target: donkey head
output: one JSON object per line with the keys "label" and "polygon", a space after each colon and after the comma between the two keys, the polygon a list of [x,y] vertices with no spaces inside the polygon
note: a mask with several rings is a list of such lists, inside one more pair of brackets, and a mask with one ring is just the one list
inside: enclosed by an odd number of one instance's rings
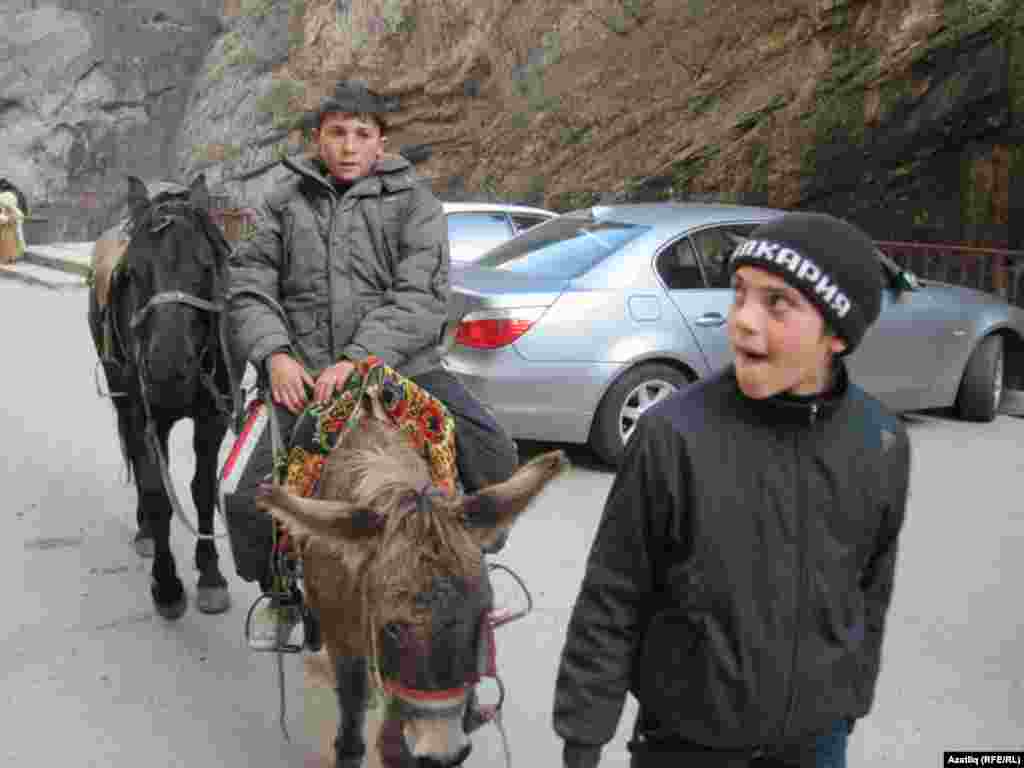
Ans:
{"label": "donkey head", "polygon": [[[321,614],[325,643],[338,653],[368,656],[381,686],[400,721],[399,753],[445,766],[457,765],[468,755],[470,744],[462,725],[468,694],[478,678],[481,635],[493,598],[481,550],[503,536],[547,483],[568,464],[562,451],[545,454],[524,465],[508,480],[470,495],[451,497],[430,486],[425,462],[391,429],[371,420],[360,429],[362,445],[354,450],[343,442],[331,453],[322,478],[322,489],[332,491],[333,498],[302,499],[278,487],[264,486],[259,504],[287,528],[302,555],[310,597]],[[353,647],[345,648],[347,630]]]}
{"label": "donkey head", "polygon": [[150,200],[141,181],[132,177],[128,204],[132,226],[130,241],[122,258],[118,289],[119,324],[135,342],[132,356],[145,373],[151,404],[171,409],[187,406],[196,396],[204,351],[209,351],[216,334],[216,321],[211,312],[193,303],[171,298],[185,296],[212,302],[218,299],[227,245],[208,217],[209,197],[204,176],[200,175],[187,191],[162,193]]}

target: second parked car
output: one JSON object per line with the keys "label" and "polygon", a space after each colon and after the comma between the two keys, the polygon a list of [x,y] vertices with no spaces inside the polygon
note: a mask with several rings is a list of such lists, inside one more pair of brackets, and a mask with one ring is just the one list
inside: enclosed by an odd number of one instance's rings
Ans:
{"label": "second parked car", "polygon": [[556,216],[555,212],[539,208],[506,204],[454,202],[444,202],[443,206],[447,220],[452,265],[458,267],[473,263],[489,250],[534,226]]}

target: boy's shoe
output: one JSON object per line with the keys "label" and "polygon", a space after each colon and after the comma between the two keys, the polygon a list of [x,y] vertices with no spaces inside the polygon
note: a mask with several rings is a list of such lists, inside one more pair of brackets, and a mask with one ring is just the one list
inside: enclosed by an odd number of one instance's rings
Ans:
{"label": "boy's shoe", "polygon": [[270,597],[254,610],[250,622],[247,641],[251,650],[259,651],[292,650],[291,637],[295,629],[302,621],[303,608],[301,602],[291,602],[283,603],[275,597]]}

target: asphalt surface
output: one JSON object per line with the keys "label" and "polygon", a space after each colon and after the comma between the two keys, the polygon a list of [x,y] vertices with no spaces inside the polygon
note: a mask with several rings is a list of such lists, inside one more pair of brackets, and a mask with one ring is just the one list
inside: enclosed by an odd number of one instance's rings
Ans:
{"label": "asphalt surface", "polygon": [[[111,404],[96,395],[95,359],[85,322],[86,293],[81,283],[45,286],[45,280],[0,283],[0,319],[7,362],[0,407],[4,536],[0,541],[0,579],[8,585],[0,678],[5,682],[0,713],[4,737],[0,752],[11,766],[308,766],[324,710],[303,694],[301,659],[286,657],[291,745],[280,736],[274,657],[249,652],[242,639],[244,615],[257,590],[233,576],[226,540],[220,549],[235,603],[228,614],[206,617],[191,609],[178,623],[155,617],[148,593],[148,562],[138,558],[129,544],[134,531],[134,490],[124,484]],[[914,452],[911,497],[875,708],[851,737],[850,765],[939,766],[943,749],[1021,749],[1024,731],[1024,659],[1020,585],[1024,576],[1023,420],[1002,414],[993,424],[967,424],[933,413],[907,417]],[[568,616],[612,475],[582,449],[569,448],[575,467],[552,486],[517,526],[499,559],[524,577],[536,602],[531,615],[498,631],[499,668],[508,690],[504,716],[513,766],[558,765],[560,745],[550,727],[553,683]],[[185,421],[171,435],[172,472],[182,499],[189,499],[191,424]],[[476,734],[469,767],[504,764],[498,731],[489,726]],[[635,708],[631,700],[601,765],[626,767],[625,741]],[[194,599],[190,535],[176,522],[172,538],[180,570]],[[527,444],[527,453],[555,448]]]}

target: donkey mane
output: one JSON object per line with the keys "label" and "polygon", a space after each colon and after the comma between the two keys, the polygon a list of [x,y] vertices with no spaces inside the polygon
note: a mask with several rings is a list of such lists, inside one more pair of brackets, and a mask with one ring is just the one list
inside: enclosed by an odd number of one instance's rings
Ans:
{"label": "donkey mane", "polygon": [[[341,450],[324,470],[324,490],[347,480],[348,501],[371,509],[383,520],[383,529],[377,545],[368,555],[361,569],[358,586],[361,593],[370,597],[370,616],[377,618],[380,606],[387,605],[392,615],[398,606],[410,609],[401,612],[400,620],[422,627],[430,612],[415,608],[414,597],[429,591],[438,575],[469,581],[478,577],[482,561],[480,549],[463,523],[457,497],[449,497],[432,486],[425,459],[409,445],[405,436],[374,419],[369,419],[361,429],[351,431],[351,439],[342,440]],[[347,477],[336,477],[340,469]]]}

